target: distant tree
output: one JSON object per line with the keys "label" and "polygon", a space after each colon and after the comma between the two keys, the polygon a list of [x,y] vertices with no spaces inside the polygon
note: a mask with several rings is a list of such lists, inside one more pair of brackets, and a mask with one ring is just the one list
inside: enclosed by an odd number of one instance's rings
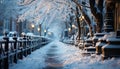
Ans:
{"label": "distant tree", "polygon": [[17,6],[17,0],[0,0],[0,21],[3,26],[2,27],[2,31],[4,31],[6,29],[10,31],[12,30],[12,23],[15,22],[16,24],[15,20],[16,22],[16,18],[18,14],[17,10],[18,11],[19,10]]}
{"label": "distant tree", "polygon": [[0,17],[1,17],[5,19],[10,19],[12,16],[12,18],[16,17],[17,13],[18,15],[18,10],[19,10],[17,6],[19,6],[17,4],[17,0],[11,0],[13,1],[9,0],[2,0],[2,2],[0,2]]}

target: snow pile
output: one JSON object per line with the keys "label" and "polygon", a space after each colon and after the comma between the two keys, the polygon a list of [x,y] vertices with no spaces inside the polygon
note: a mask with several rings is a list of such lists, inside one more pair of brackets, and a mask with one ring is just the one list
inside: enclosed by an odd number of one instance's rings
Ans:
{"label": "snow pile", "polygon": [[63,47],[62,50],[66,50],[63,52],[65,52],[63,56],[61,56],[63,63],[64,67],[65,65],[64,69],[120,69],[120,59],[116,59],[114,58],[103,61],[101,59],[101,55],[89,54],[90,55],[85,55],[81,54],[87,52],[82,50],[81,50],[73,46],[69,46],[71,45],[67,46],[67,45]]}
{"label": "snow pile", "polygon": [[87,51],[79,50],[81,49],[74,47],[76,46],[68,45],[59,43],[58,43],[60,47],[61,45],[61,51],[65,53],[61,56],[61,61],[63,62],[64,68],[62,69],[120,69],[120,59],[118,58],[119,59],[115,58],[110,59],[103,61],[102,62],[101,55],[97,55],[93,54],[85,55],[81,53],[85,53]]}
{"label": "snow pile", "polygon": [[94,61],[97,60],[97,59],[88,60],[92,58],[83,58],[85,59],[81,59],[81,61],[78,61],[70,64],[65,67],[65,69],[70,69],[68,68],[73,69],[81,69],[79,68],[84,69],[120,69],[120,59],[115,59],[117,60],[113,59],[115,60],[110,59],[112,60],[98,61]]}

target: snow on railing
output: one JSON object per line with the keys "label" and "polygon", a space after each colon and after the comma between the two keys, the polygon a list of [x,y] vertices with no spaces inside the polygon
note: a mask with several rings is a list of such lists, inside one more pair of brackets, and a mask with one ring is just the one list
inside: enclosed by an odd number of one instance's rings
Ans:
{"label": "snow on railing", "polygon": [[44,45],[50,42],[48,41],[50,40],[48,40],[44,38],[38,38],[28,39],[28,37],[24,37],[21,39],[17,40],[18,37],[13,37],[13,40],[9,40],[9,37],[5,36],[1,41],[0,39],[0,69],[9,69],[9,65],[13,63],[18,63],[16,62],[20,59],[23,59],[23,57],[27,57],[26,56],[31,54],[31,52],[36,51],[34,50],[38,49]]}

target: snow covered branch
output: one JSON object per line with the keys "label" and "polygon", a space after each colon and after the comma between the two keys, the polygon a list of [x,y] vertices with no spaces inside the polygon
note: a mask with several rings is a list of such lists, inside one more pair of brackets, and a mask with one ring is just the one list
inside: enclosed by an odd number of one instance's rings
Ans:
{"label": "snow covered branch", "polygon": [[87,7],[83,7],[81,2],[80,4],[77,0],[73,0],[74,3],[78,6],[81,11],[82,15],[84,16],[85,20],[89,27],[89,31],[92,35],[92,24],[91,19],[87,13],[86,8]]}

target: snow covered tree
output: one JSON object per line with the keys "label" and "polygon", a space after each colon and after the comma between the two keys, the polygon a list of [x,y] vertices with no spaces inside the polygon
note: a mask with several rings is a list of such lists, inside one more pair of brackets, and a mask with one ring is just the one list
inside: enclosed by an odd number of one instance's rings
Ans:
{"label": "snow covered tree", "polygon": [[[92,27],[92,22],[90,17],[88,13],[87,12],[86,6],[85,8],[82,4],[82,1],[74,0],[72,0],[80,10],[82,15],[83,17],[84,15],[84,18],[89,27],[89,32],[92,37],[93,32]],[[77,10],[76,9],[76,11],[77,11]],[[79,11],[78,10],[78,12],[79,12]]]}
{"label": "snow covered tree", "polygon": [[[17,6],[17,0],[0,0],[0,20],[2,24],[3,22],[3,30],[2,31],[6,29],[10,31],[12,31],[12,30],[16,28],[11,25],[15,25],[17,16],[18,16],[18,12],[19,10]],[[13,23],[15,24],[12,24]]]}
{"label": "snow covered tree", "polygon": [[89,0],[90,6],[91,11],[95,18],[96,22],[96,32],[100,32],[98,33],[102,32],[103,22],[103,6],[104,0]]}
{"label": "snow covered tree", "polygon": [[[103,22],[103,6],[104,0],[88,0],[84,1],[80,0],[72,0],[75,4],[76,2],[76,4],[79,8],[80,9],[82,14],[84,17],[86,21],[89,26],[89,29],[91,33],[92,31],[92,21],[89,13],[88,15],[85,10],[86,10],[86,8],[91,10],[92,15],[93,14],[96,24],[96,32],[100,32],[98,33],[102,32]],[[87,4],[87,5],[86,6],[86,4]]]}

